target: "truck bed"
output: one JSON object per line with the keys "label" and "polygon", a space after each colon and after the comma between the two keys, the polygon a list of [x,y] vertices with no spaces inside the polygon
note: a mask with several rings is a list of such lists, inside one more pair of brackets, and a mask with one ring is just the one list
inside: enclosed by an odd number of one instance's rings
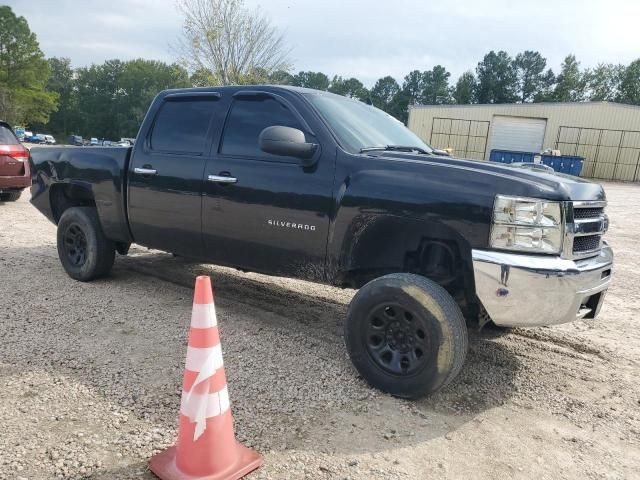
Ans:
{"label": "truck bed", "polygon": [[[94,201],[105,233],[112,240],[128,243],[132,241],[128,226],[126,194],[126,174],[133,147],[36,147],[31,150],[32,174],[32,204],[53,222],[57,223],[59,215],[52,206],[60,203],[51,201],[55,195],[57,199],[61,197],[78,198],[77,191],[86,192],[86,199]],[[70,195],[72,191],[77,194]]]}

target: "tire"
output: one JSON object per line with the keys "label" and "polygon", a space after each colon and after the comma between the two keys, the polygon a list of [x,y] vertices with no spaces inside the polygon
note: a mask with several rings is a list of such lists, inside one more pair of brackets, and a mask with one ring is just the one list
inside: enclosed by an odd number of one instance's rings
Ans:
{"label": "tire", "polygon": [[85,282],[107,275],[113,266],[116,248],[115,243],[106,238],[101,227],[95,208],[91,207],[73,207],[66,210],[62,215],[58,223],[57,236],[57,246],[59,258],[66,273],[73,279]]}
{"label": "tire", "polygon": [[5,202],[10,202],[17,201],[20,197],[23,191],[19,190],[18,191],[14,191],[10,192],[0,193],[0,201]]}
{"label": "tire", "polygon": [[383,276],[368,283],[357,292],[349,306],[345,328],[345,340],[348,352],[354,365],[363,378],[374,387],[398,397],[415,399],[437,391],[458,375],[465,360],[468,347],[467,327],[463,316],[457,304],[447,291],[434,282],[418,275],[402,273]]}

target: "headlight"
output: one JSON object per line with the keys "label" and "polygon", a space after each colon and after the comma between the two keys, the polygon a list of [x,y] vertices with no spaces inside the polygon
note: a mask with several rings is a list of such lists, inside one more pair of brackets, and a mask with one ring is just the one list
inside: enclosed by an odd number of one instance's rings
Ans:
{"label": "headlight", "polygon": [[560,203],[537,199],[511,197],[498,195],[494,203],[493,220],[490,243],[492,248],[539,253],[557,254],[561,252],[563,239],[563,227]]}

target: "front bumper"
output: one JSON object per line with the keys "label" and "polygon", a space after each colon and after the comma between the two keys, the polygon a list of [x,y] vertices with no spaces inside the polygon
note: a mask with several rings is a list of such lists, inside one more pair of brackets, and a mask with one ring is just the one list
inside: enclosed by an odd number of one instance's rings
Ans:
{"label": "front bumper", "polygon": [[599,313],[607,289],[610,284],[613,264],[613,252],[606,242],[598,256],[580,260],[566,260],[559,257],[552,257],[479,250],[472,251],[476,290],[477,295],[489,315],[495,324],[507,327],[527,327],[559,324],[582,318],[594,318]]}

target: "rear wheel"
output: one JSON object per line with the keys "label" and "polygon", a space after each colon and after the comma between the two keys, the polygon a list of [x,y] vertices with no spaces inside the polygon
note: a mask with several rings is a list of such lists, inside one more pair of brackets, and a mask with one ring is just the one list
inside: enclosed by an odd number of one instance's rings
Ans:
{"label": "rear wheel", "polygon": [[59,257],[64,269],[70,277],[80,281],[89,281],[108,274],[114,262],[116,246],[114,242],[107,239],[103,232],[96,212],[93,207],[72,207],[65,211],[58,222],[57,239],[57,246]]}
{"label": "rear wheel", "polygon": [[353,299],[349,308],[345,330],[346,345],[353,363],[361,375],[373,386],[396,396],[408,398],[418,398],[433,392],[447,384],[459,373],[466,357],[468,341],[465,320],[456,302],[441,286],[421,276],[403,273],[384,276],[370,282],[360,289]]}
{"label": "rear wheel", "polygon": [[17,201],[20,197],[22,192],[23,191],[19,190],[18,191],[14,191],[10,192],[0,193],[0,201],[5,202],[10,202]]}

